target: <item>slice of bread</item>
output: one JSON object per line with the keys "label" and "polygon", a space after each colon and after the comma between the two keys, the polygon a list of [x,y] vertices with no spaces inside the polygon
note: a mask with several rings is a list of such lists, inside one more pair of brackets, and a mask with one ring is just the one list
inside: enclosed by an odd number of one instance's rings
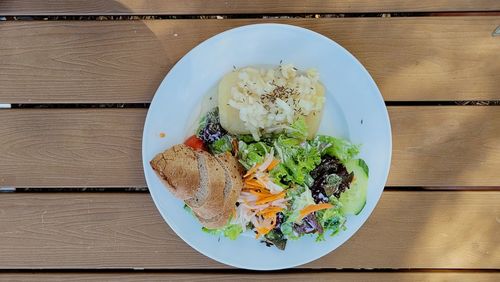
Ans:
{"label": "slice of bread", "polygon": [[237,159],[228,153],[215,156],[217,160],[224,170],[225,181],[224,194],[224,203],[222,211],[219,215],[211,217],[207,217],[201,214],[195,213],[202,224],[202,225],[208,228],[219,228],[225,226],[235,211],[235,205],[243,186],[242,176],[242,168]]}
{"label": "slice of bread", "polygon": [[224,195],[223,193],[226,181],[225,179],[224,170],[215,157],[207,152],[203,151],[196,151],[200,165],[200,186],[194,198],[185,201],[193,210],[197,214],[203,215],[203,217],[208,218],[215,216],[222,213],[224,202]]}
{"label": "slice of bread", "polygon": [[175,197],[184,200],[190,199],[194,197],[200,185],[200,176],[197,157],[194,151],[189,147],[182,144],[178,144],[160,154],[156,155],[154,159],[150,161],[150,165],[165,185]]}
{"label": "slice of bread", "polygon": [[230,183],[229,188],[224,190],[225,201],[224,204],[224,209],[230,209],[231,213],[234,210],[236,202],[240,194],[243,187],[243,183],[242,176],[244,172],[243,168],[239,162],[238,162],[237,158],[228,153],[215,156],[223,168],[225,173],[226,183]]}
{"label": "slice of bread", "polygon": [[165,185],[172,193],[176,197],[185,201],[191,208],[203,226],[210,228],[219,228],[225,226],[235,211],[235,204],[240,194],[243,184],[242,178],[243,170],[237,159],[228,153],[214,156],[204,151],[195,150],[183,144],[179,144],[157,155],[150,163],[153,169],[157,174]]}
{"label": "slice of bread", "polygon": [[197,160],[198,169],[200,184],[192,198],[186,199],[186,203],[192,208],[201,207],[206,200],[208,196],[209,187],[208,189],[209,179],[208,174],[207,161],[204,155],[195,153]]}

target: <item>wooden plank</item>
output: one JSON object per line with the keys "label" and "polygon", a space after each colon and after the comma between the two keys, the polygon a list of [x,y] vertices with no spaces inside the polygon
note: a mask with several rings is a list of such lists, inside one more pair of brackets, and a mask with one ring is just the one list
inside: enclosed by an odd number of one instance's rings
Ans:
{"label": "wooden plank", "polygon": [[76,0],[69,1],[59,0],[44,1],[27,0],[5,0],[0,3],[0,14],[5,15],[141,15],[157,15],[166,14],[170,15],[201,14],[257,14],[288,13],[359,13],[382,12],[424,12],[447,11],[500,11],[500,3],[495,0],[422,0],[417,2],[413,1],[381,0],[377,1],[365,0],[342,0],[332,1],[314,0],[310,1],[290,0],[280,0],[276,1],[266,0],[247,1],[243,0],[213,0],[209,1],[197,0],[186,1],[172,0]]}
{"label": "wooden plank", "polygon": [[[0,110],[0,132],[4,133],[0,137],[0,172],[0,187],[145,187],[142,169],[140,148],[145,109],[79,109],[23,110]],[[389,107],[393,133],[393,155],[391,171],[388,182],[389,186],[500,186],[496,168],[500,166],[500,141],[498,128],[500,128],[500,107],[471,107],[455,106],[437,107]]]}
{"label": "wooden plank", "polygon": [[145,186],[141,162],[141,142],[143,125],[146,113],[146,109],[54,109],[48,110],[25,109],[21,110],[0,110],[0,136],[0,186],[15,187],[56,187],[67,186],[90,187],[97,186],[128,187]]}
{"label": "wooden plank", "polygon": [[177,60],[197,44],[215,34],[234,27],[253,23],[276,22],[298,25],[321,33],[333,39],[348,49],[365,65],[374,78],[387,101],[487,100],[500,99],[500,65],[495,63],[500,52],[499,38],[490,36],[500,22],[500,16],[486,17],[378,18],[289,19],[191,20],[138,21],[96,21],[0,22],[0,86],[0,103],[141,103],[150,101],[162,79]]}
{"label": "wooden plank", "polygon": [[307,272],[263,273],[258,272],[237,274],[238,273],[212,272],[199,272],[191,273],[187,272],[175,273],[164,272],[148,273],[132,273],[128,272],[108,273],[92,273],[86,272],[78,273],[49,273],[45,272],[23,273],[8,273],[0,276],[0,281],[20,281],[27,282],[32,281],[36,282],[49,281],[57,282],[58,281],[68,282],[73,281],[205,281],[209,280],[214,281],[311,281],[361,281],[384,282],[443,281],[473,281],[477,282],[496,281],[500,281],[500,273],[484,272],[371,272],[357,272],[323,271],[319,272],[311,271]]}
{"label": "wooden plank", "polygon": [[[203,256],[181,241],[163,221],[147,193],[11,193],[0,196],[0,251],[0,269],[43,269],[134,268],[157,269],[225,268],[227,267]],[[500,227],[498,223],[500,192],[419,192],[384,192],[376,209],[365,225],[344,245],[332,253],[302,267],[309,268],[433,268],[451,269],[456,268],[494,269],[500,267]]]}
{"label": "wooden plank", "polygon": [[[141,161],[141,138],[146,109],[7,109],[0,111],[0,145],[0,187],[145,187]],[[500,165],[500,107],[460,106],[452,106],[402,107],[394,106],[389,108],[393,134],[393,150],[392,165],[387,186],[500,186],[497,169]]]}
{"label": "wooden plank", "polygon": [[479,106],[475,107],[447,106],[433,106],[431,107],[389,107],[389,112],[393,136],[393,157],[388,185],[399,186],[499,186],[500,182],[497,169],[500,165],[500,107]]}

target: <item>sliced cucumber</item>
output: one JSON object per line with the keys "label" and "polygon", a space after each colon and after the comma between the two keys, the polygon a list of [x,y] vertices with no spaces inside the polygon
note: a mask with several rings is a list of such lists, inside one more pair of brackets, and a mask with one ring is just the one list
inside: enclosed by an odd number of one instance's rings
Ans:
{"label": "sliced cucumber", "polygon": [[345,163],[346,168],[350,172],[354,172],[354,179],[351,184],[349,189],[343,192],[340,197],[340,201],[343,205],[343,209],[344,213],[349,214],[354,214],[356,215],[360,213],[364,207],[366,203],[366,198],[368,182],[368,168],[365,162],[361,159],[353,159]]}

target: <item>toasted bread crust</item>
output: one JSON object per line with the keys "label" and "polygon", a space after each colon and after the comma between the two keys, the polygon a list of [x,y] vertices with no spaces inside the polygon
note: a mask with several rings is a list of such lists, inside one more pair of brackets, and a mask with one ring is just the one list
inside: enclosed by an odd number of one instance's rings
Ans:
{"label": "toasted bread crust", "polygon": [[180,143],[162,153],[156,155],[154,159],[150,161],[150,165],[165,185],[175,197],[185,200],[192,198],[200,186],[200,178],[197,158],[194,151],[189,147]]}

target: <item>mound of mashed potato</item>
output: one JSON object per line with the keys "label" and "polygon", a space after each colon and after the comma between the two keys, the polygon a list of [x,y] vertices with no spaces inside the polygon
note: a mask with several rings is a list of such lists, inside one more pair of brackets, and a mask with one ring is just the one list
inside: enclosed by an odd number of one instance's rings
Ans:
{"label": "mound of mashed potato", "polygon": [[258,141],[263,134],[282,131],[287,128],[299,117],[304,117],[307,125],[309,138],[314,137],[320,124],[325,99],[323,86],[319,81],[319,75],[316,70],[310,69],[304,72],[299,72],[291,63],[273,68],[259,68],[247,67],[235,70],[225,75],[219,83],[218,96],[218,102],[221,125],[229,132],[233,134],[251,134]]}

